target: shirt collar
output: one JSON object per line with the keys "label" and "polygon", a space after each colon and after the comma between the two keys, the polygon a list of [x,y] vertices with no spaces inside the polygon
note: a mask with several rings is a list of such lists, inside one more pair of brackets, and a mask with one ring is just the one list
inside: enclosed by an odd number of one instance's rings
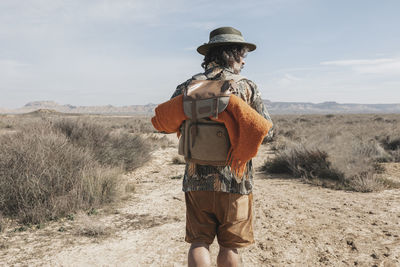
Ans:
{"label": "shirt collar", "polygon": [[232,68],[228,67],[223,67],[219,65],[215,62],[210,62],[205,69],[205,73],[204,73],[207,77],[212,78],[216,76],[222,72],[225,71],[229,72],[233,74],[235,74]]}

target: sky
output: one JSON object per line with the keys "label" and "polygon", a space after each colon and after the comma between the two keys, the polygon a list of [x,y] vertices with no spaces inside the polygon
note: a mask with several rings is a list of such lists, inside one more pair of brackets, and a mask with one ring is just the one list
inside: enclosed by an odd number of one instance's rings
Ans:
{"label": "sky", "polygon": [[399,0],[274,0],[220,1],[148,0],[0,0],[0,108],[18,108],[29,102],[50,100],[62,104],[70,104],[80,106],[105,105],[121,106],[154,103],[158,104],[168,100],[177,86],[195,74],[202,72],[201,64],[203,57],[195,51],[198,46],[208,41],[210,31],[221,26],[231,26],[240,30],[246,41],[257,44],[257,50],[248,54],[242,74],[256,83],[264,99],[273,101],[318,103],[328,101],[343,103],[400,103],[400,4]]}

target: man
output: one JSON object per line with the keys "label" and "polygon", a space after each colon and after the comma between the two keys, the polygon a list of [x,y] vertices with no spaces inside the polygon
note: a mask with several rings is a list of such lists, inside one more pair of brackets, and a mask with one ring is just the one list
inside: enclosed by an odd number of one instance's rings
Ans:
{"label": "man", "polygon": [[[253,170],[251,159],[247,164],[244,175],[241,179],[231,172],[230,167],[200,165],[192,162],[186,164],[185,173],[183,181],[183,189],[185,193],[186,207],[186,235],[185,240],[191,244],[188,255],[188,266],[211,266],[209,247],[216,235],[220,248],[217,260],[218,266],[237,266],[240,260],[237,249],[254,243],[252,224],[252,204]],[[213,30],[210,34],[209,42],[198,47],[197,51],[205,56],[202,65],[206,72],[195,75],[190,79],[178,86],[172,97],[176,97],[184,92],[186,87],[194,80],[234,80],[236,84],[233,93],[242,99],[266,119],[272,122],[267,110],[264,105],[259,91],[254,83],[239,74],[245,63],[244,59],[247,53],[256,49],[256,45],[245,42],[241,32],[231,27],[223,27]],[[267,135],[271,136],[272,131]]]}

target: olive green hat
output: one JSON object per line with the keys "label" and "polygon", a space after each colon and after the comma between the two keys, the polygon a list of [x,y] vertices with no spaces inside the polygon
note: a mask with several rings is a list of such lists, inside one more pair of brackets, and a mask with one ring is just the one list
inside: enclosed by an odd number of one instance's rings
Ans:
{"label": "olive green hat", "polygon": [[256,49],[256,45],[254,44],[245,42],[241,32],[233,27],[220,27],[210,32],[209,42],[202,45],[197,48],[197,50],[200,54],[205,55],[207,54],[210,48],[218,46],[236,44],[240,44],[244,46],[248,47],[249,51],[252,51]]}

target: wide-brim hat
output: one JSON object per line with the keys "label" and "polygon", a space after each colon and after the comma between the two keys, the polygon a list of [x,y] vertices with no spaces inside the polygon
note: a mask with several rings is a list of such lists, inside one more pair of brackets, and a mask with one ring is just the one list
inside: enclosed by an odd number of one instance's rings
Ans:
{"label": "wide-brim hat", "polygon": [[251,51],[256,50],[256,45],[245,41],[240,31],[232,27],[222,27],[214,30],[210,32],[209,42],[202,45],[197,48],[197,50],[200,54],[205,55],[207,54],[210,48],[218,46],[230,45],[235,44],[239,44],[247,47]]}

